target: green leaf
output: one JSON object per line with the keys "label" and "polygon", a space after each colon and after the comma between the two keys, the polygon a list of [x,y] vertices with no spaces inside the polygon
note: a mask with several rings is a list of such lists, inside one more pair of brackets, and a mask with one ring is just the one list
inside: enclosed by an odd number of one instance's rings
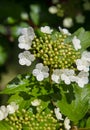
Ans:
{"label": "green leaf", "polygon": [[3,65],[7,59],[7,53],[4,48],[4,47],[0,45],[0,65]]}
{"label": "green leaf", "polygon": [[42,82],[38,82],[34,76],[32,75],[27,75],[23,74],[25,75],[18,75],[15,79],[10,82],[4,90],[0,92],[2,94],[8,94],[9,96],[8,103],[12,102],[16,102],[19,106],[19,109],[26,108],[24,109],[28,109],[30,107],[31,103],[31,101],[33,101],[34,99],[38,99],[37,98],[42,100],[42,104],[41,105],[43,106],[42,109],[46,108],[48,104],[48,102],[50,99],[50,94],[52,94],[53,90],[50,86],[49,82],[46,80],[45,80]]}
{"label": "green leaf", "polygon": [[83,34],[81,40],[80,38],[81,41],[82,50],[81,48],[82,52],[83,51],[87,49],[89,46],[90,48],[90,32],[88,31]]}
{"label": "green leaf", "polygon": [[[30,80],[20,75],[18,75],[15,79],[10,82],[3,91],[0,92],[2,94],[12,94],[22,91],[26,92],[29,91],[29,87],[28,87],[30,84]],[[23,78],[22,79],[22,77],[23,77]]]}
{"label": "green leaf", "polygon": [[[83,89],[78,87],[79,86],[74,85],[74,86],[67,94],[62,88],[61,91],[61,96],[62,94],[61,100],[58,100],[56,104],[57,104],[57,105],[60,109],[63,114],[67,116],[68,116],[69,119],[75,123],[79,123],[77,122],[84,117],[90,107],[90,84],[88,85],[86,85]],[[66,87],[70,87],[68,86],[63,86]],[[70,95],[73,94],[72,96]]]}
{"label": "green leaf", "polygon": [[83,51],[87,49],[90,45],[90,31],[85,31],[84,28],[81,28],[77,30],[73,35],[75,35],[80,39],[82,48],[80,49]]}
{"label": "green leaf", "polygon": [[86,128],[90,128],[90,117],[89,117],[86,122]]}
{"label": "green leaf", "polygon": [[40,9],[39,5],[31,5],[30,8],[31,9],[30,14],[32,20],[37,26],[39,24],[39,20],[40,16],[39,15]]}
{"label": "green leaf", "polygon": [[[6,122],[3,120],[4,121],[0,121],[0,130],[10,130],[11,126]],[[16,128],[13,129],[16,130]]]}

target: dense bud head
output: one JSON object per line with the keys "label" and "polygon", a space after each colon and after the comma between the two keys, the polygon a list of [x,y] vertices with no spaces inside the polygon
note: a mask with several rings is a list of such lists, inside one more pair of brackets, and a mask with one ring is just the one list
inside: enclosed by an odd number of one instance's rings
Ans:
{"label": "dense bud head", "polygon": [[47,34],[43,34],[45,35],[39,38],[37,37],[36,36],[32,42],[32,46],[31,49],[33,54],[34,52],[34,56],[37,58],[41,59],[43,62],[43,64],[49,66],[53,68],[51,69],[55,69],[57,68],[61,69],[68,68],[74,68],[73,66],[75,63],[76,59],[80,58],[80,52],[75,50],[72,43],[65,44],[64,41],[66,39],[67,35],[66,34],[62,34],[59,32],[55,32],[57,33],[49,35]]}
{"label": "dense bud head", "polygon": [[[44,111],[40,113],[36,112],[38,113],[34,114],[30,111],[27,111],[23,109],[24,110],[16,112],[13,114],[9,115],[5,121],[9,123],[8,124],[12,127],[9,129],[13,130],[15,130],[11,128],[17,128],[15,129],[22,130],[24,125],[25,126],[28,128],[30,128],[30,130],[56,130],[57,126],[58,125],[59,125],[58,121],[57,120],[53,115],[54,114],[53,111],[51,111],[48,113],[44,112]],[[15,120],[14,118],[15,116]]]}

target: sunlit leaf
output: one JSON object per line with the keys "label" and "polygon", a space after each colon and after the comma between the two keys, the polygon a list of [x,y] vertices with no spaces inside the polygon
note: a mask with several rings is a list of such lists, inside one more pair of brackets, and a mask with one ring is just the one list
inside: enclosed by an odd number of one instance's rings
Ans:
{"label": "sunlit leaf", "polygon": [[[73,89],[73,93],[74,92],[71,98],[71,96],[70,96],[72,92],[71,90],[69,93],[66,93],[65,92],[64,90],[61,90],[61,96],[62,94],[61,100],[59,100],[57,101],[57,105],[60,109],[63,114],[67,116],[68,116],[68,118],[76,123],[85,116],[85,115],[90,107],[90,84],[88,85],[86,85],[83,89],[78,87],[78,86],[75,85]],[[70,97],[72,101],[71,102],[70,104],[69,99]],[[68,95],[68,96],[67,98],[66,94]],[[64,86],[67,87],[69,86]],[[74,96],[75,98],[72,97]]]}

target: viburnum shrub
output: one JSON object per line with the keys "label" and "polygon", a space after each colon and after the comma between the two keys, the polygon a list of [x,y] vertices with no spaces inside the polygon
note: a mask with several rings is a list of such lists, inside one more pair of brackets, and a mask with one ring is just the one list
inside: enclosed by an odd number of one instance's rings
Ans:
{"label": "viburnum shrub", "polygon": [[79,29],[72,34],[68,30],[64,28],[59,27],[58,30],[51,29],[48,25],[35,30],[31,27],[26,28],[22,28],[21,33],[18,39],[19,42],[18,47],[23,50],[18,56],[20,65],[24,65],[28,66],[33,65],[33,69],[31,73],[29,72],[26,74],[19,75],[12,81],[8,84],[4,90],[0,92],[1,94],[5,94],[9,95],[6,105],[2,105],[0,108],[0,128],[3,130],[70,130],[82,128],[86,128],[90,129],[90,86],[89,82],[90,62],[90,53],[88,49],[90,45],[90,31],[85,31],[83,27]]}

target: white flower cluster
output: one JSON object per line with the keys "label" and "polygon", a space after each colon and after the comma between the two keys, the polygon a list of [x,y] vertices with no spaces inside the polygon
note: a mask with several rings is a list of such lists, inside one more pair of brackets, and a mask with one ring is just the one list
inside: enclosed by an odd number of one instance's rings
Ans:
{"label": "white flower cluster", "polygon": [[68,85],[72,83],[70,82],[76,82],[79,86],[80,87],[85,87],[83,86],[89,82],[88,75],[89,77],[89,73],[88,72],[80,71],[78,75],[75,74],[74,70],[70,69],[55,69],[53,72],[52,76],[51,77],[53,82],[54,80],[54,82],[59,84],[61,82],[59,81],[64,81],[64,83]]}
{"label": "white flower cluster", "polygon": [[19,37],[18,41],[19,39],[19,45],[18,43],[19,48],[24,49],[26,50],[18,55],[19,60],[19,64],[21,65],[25,65],[30,66],[33,60],[34,62],[35,58],[33,54],[32,54],[28,51],[31,47],[32,43],[33,38],[34,40],[35,35],[34,31],[32,27],[28,27],[30,28],[24,28],[21,30],[21,34],[23,34]]}
{"label": "white flower cluster", "polygon": [[53,72],[52,76],[51,77],[54,82],[59,83],[60,83],[61,80],[65,82],[66,85],[67,83],[67,85],[71,83],[71,79],[72,79],[74,74],[74,70],[66,69],[55,69]]}
{"label": "white flower cluster", "polygon": [[49,72],[49,70],[48,66],[44,66],[42,63],[38,63],[36,66],[36,68],[32,71],[34,72],[32,72],[35,77],[36,75],[36,79],[39,81],[42,81],[43,79],[48,77],[49,75],[48,70]]}
{"label": "white flower cluster", "polygon": [[9,115],[7,114],[12,114],[16,111],[18,110],[18,104],[17,106],[15,102],[11,102],[10,104],[6,106],[2,105],[0,108],[0,120],[6,119],[5,118]]}

